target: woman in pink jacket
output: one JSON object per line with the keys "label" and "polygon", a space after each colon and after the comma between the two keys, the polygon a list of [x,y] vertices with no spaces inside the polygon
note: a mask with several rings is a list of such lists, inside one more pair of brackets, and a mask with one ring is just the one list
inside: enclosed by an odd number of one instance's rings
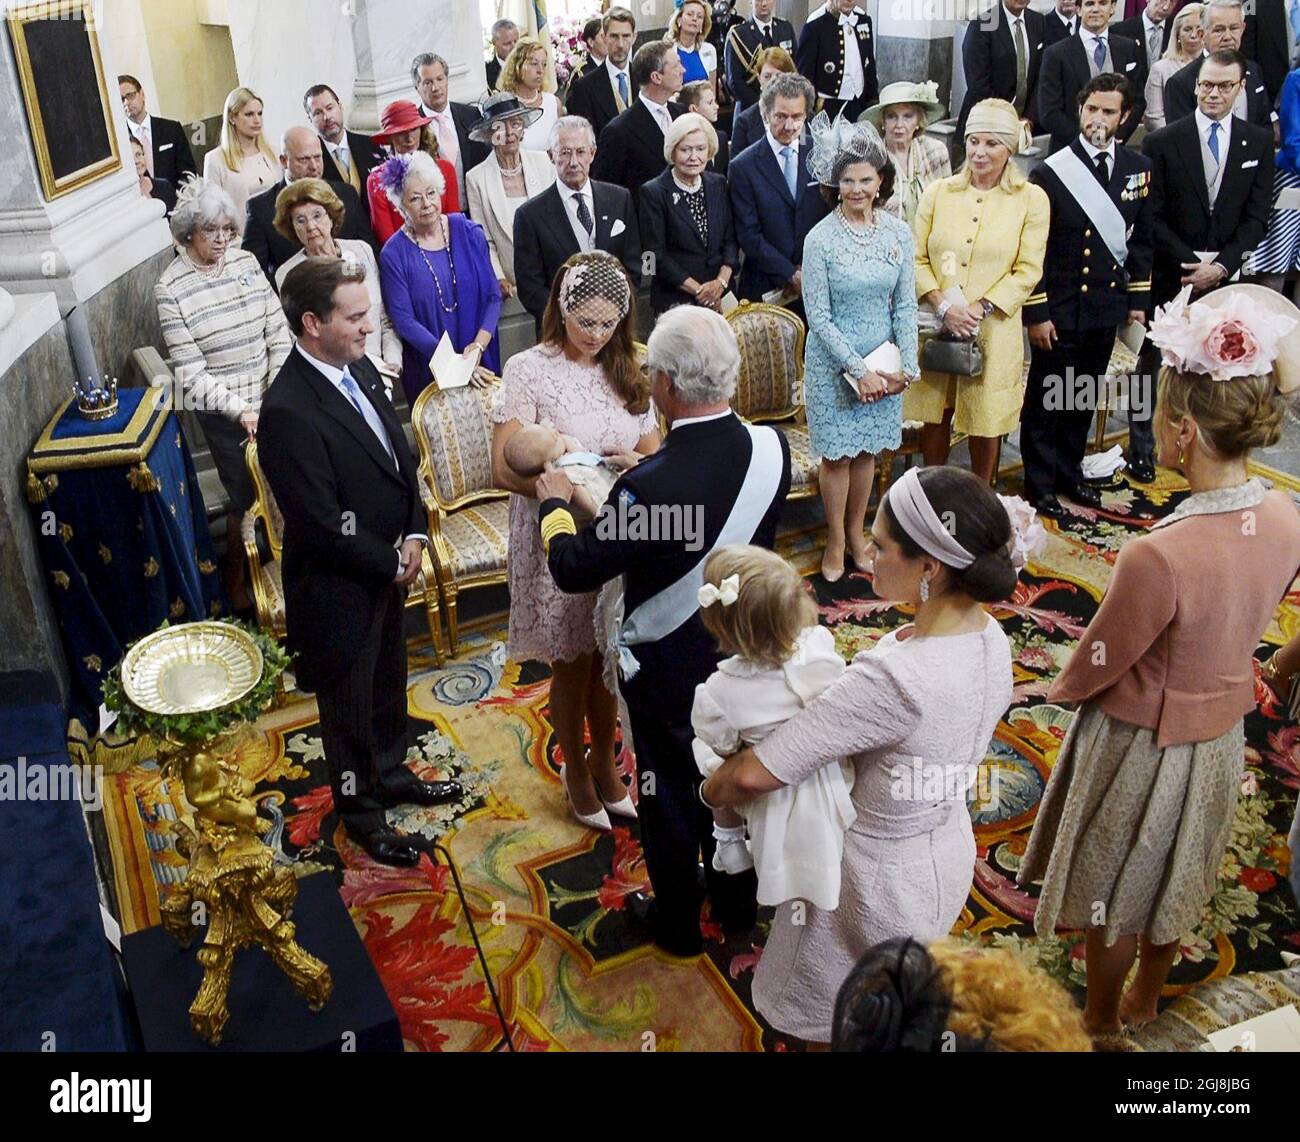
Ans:
{"label": "woman in pink jacket", "polygon": [[[1244,764],[1243,715],[1255,707],[1252,656],[1300,565],[1300,515],[1289,496],[1247,475],[1248,452],[1278,441],[1283,412],[1273,368],[1277,343],[1297,322],[1261,306],[1252,286],[1235,286],[1188,307],[1186,292],[1156,315],[1150,338],[1164,350],[1155,420],[1160,464],[1183,472],[1193,493],[1150,531],[1123,546],[1100,608],[1049,694],[1048,701],[1081,703],[1045,791],[1019,875],[1020,883],[1043,880],[1035,927],[1040,934],[1085,927],[1088,988],[1083,1020],[1091,1034],[1102,1037],[1155,1018],[1158,999],[1184,935],[1194,929],[1213,891],[1232,827]],[[1126,993],[1122,988],[1138,954],[1138,972]],[[1288,305],[1274,294],[1269,308]]]}

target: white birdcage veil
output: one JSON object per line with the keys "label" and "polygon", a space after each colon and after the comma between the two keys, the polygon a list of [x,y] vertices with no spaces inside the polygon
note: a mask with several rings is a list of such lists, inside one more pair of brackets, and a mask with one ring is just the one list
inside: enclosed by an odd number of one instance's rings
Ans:
{"label": "white birdcage veil", "polygon": [[610,254],[594,255],[565,270],[558,297],[561,311],[566,318],[591,299],[605,300],[618,307],[620,319],[626,316],[631,305],[631,292],[627,275],[620,262]]}
{"label": "white birdcage veil", "polygon": [[839,115],[833,122],[823,110],[812,121],[809,127],[813,144],[808,160],[809,173],[823,186],[836,186],[845,167],[856,162],[868,162],[879,172],[890,162],[884,141],[879,131],[868,121],[854,123]]}

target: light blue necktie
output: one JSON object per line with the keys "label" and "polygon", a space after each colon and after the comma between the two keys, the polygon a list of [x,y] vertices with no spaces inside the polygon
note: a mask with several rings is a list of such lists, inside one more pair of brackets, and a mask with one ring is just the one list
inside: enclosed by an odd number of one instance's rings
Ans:
{"label": "light blue necktie", "polygon": [[341,384],[344,392],[383,446],[390,458],[396,463],[395,456],[390,441],[377,412],[372,404],[365,398],[356,382],[345,368],[342,375]]}
{"label": "light blue necktie", "polygon": [[1289,13],[1292,31],[1296,38],[1297,42],[1300,42],[1300,0],[1291,0],[1289,8]]}
{"label": "light blue necktie", "polygon": [[783,174],[792,198],[797,200],[797,162],[793,147],[788,145],[781,149]]}
{"label": "light blue necktie", "polygon": [[1208,148],[1215,161],[1217,167],[1220,163],[1220,156],[1218,135],[1221,125],[1218,121],[1214,121],[1211,125],[1210,133],[1208,141]]}
{"label": "light blue necktie", "polygon": [[626,106],[629,99],[629,93],[627,79],[625,73],[620,71],[617,76],[617,80],[620,99]]}
{"label": "light blue necktie", "polygon": [[1096,66],[1100,71],[1104,66],[1106,55],[1106,46],[1105,42],[1102,38],[1097,37],[1094,48],[1094,59]]}

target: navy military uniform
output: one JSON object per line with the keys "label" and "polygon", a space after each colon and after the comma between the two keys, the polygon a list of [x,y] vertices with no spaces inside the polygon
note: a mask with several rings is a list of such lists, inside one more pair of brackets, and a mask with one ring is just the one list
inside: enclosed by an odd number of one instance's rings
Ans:
{"label": "navy military uniform", "polygon": [[[639,669],[620,683],[629,714],[642,795],[638,805],[641,840],[656,901],[655,942],[679,955],[699,953],[701,891],[696,873],[701,851],[713,916],[731,928],[753,923],[757,882],[754,874],[724,875],[712,869],[712,816],[697,798],[702,779],[693,757],[691,716],[696,686],[707,680],[723,656],[696,613],[665,637],[633,647]],[[595,523],[578,532],[566,502],[548,498],[540,507],[539,524],[551,575],[561,591],[586,594],[622,574],[626,616],[687,574],[712,550],[736,502],[755,451],[749,431],[732,412],[721,416],[684,423],[672,429],[659,451],[619,477],[606,503],[616,505],[621,500],[652,512],[678,507],[700,514],[696,543],[685,543],[678,537],[604,537]],[[778,432],[782,468],[775,493],[749,542],[772,549],[779,515],[790,486],[790,456],[784,435]]]}
{"label": "navy military uniform", "polygon": [[[841,111],[852,120],[878,101],[879,94],[872,21],[861,8],[854,8],[849,15],[852,29],[842,23],[837,5],[831,0],[810,15],[801,33],[795,55],[796,69],[813,84],[822,107],[832,119]],[[864,92],[846,103],[839,96],[845,73],[846,50],[859,52],[864,78]]]}
{"label": "navy military uniform", "polygon": [[725,41],[724,64],[727,87],[736,103],[743,109],[755,104],[759,97],[759,56],[770,47],[782,47],[793,57],[796,49],[796,39],[793,26],[789,21],[773,16],[766,31],[752,18],[733,25],[728,32]]}
{"label": "navy military uniform", "polygon": [[[1149,310],[1154,238],[1150,199],[1152,162],[1116,139],[1105,189],[1122,216],[1128,237],[1125,265],[1119,266],[1093,220],[1051,164],[1039,164],[1029,177],[1049,195],[1051,219],[1043,277],[1021,311],[1026,326],[1053,321],[1058,337],[1051,350],[1033,349],[1022,414],[1020,444],[1025,467],[1026,496],[1036,504],[1057,492],[1076,497],[1082,477],[1080,469],[1096,404],[1085,399],[1082,407],[1069,407],[1081,393],[1094,394],[1100,389],[1069,382],[1071,368],[1075,377],[1100,378],[1106,375],[1118,328],[1126,323],[1129,310]],[[1068,148],[1100,179],[1097,164],[1078,135]],[[1149,403],[1129,415],[1151,414]]]}

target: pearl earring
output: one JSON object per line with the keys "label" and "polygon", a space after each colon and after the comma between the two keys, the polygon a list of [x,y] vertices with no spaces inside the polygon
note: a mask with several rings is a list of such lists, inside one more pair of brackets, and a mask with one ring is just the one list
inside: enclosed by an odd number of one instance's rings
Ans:
{"label": "pearl earring", "polygon": [[922,603],[928,602],[930,594],[928,578],[923,576],[920,583],[920,599]]}

